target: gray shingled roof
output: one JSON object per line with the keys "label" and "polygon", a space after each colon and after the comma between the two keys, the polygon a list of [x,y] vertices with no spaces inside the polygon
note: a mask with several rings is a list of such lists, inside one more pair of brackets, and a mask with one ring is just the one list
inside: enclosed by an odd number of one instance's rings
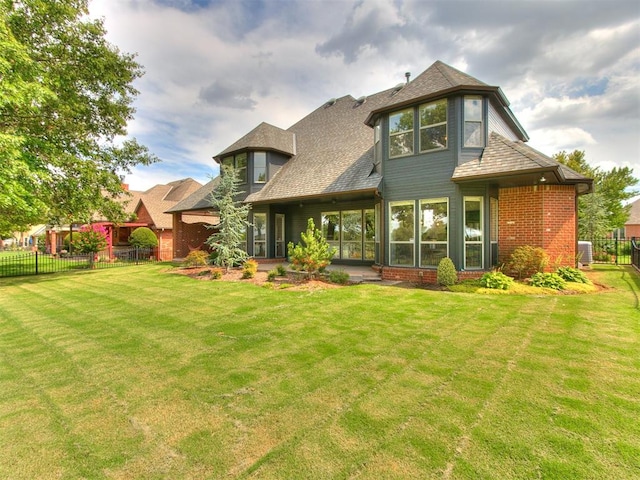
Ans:
{"label": "gray shingled roof", "polygon": [[382,179],[380,174],[373,172],[373,129],[363,123],[372,109],[380,107],[390,98],[392,90],[388,90],[366,98],[364,102],[349,95],[323,105],[288,129],[295,134],[298,154],[294,157],[259,191],[247,197],[246,202],[264,202],[336,194],[369,191],[377,189]]}
{"label": "gray shingled roof", "polygon": [[457,181],[479,180],[489,178],[497,178],[503,176],[511,176],[515,174],[540,173],[548,172],[555,173],[560,183],[581,183],[592,184],[592,179],[587,178],[553,159],[530,147],[521,141],[511,141],[493,131],[490,135],[488,144],[481,157],[457,166],[452,176],[452,180]]}
{"label": "gray shingled roof", "polygon": [[295,155],[295,139],[293,133],[279,128],[265,122],[262,123],[214,157],[216,160],[227,154],[244,149],[262,149],[279,151],[289,155]]}
{"label": "gray shingled roof", "polygon": [[166,210],[166,213],[189,211],[207,210],[212,208],[210,199],[210,195],[219,183],[220,177],[218,176],[213,179],[184,199],[171,207],[170,209]]}

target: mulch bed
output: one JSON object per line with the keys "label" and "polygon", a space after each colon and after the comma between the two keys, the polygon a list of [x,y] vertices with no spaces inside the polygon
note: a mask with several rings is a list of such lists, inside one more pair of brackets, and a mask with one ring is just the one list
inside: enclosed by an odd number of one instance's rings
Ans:
{"label": "mulch bed", "polygon": [[345,286],[316,279],[304,279],[301,275],[289,274],[285,277],[276,277],[271,283],[267,279],[267,272],[262,271],[258,271],[254,278],[246,279],[242,279],[242,269],[232,269],[228,272],[223,271],[222,279],[213,279],[211,272],[213,267],[184,267],[170,270],[170,273],[185,275],[196,280],[202,280],[218,282],[227,281],[249,283],[260,285],[271,284],[276,288],[285,288],[289,290],[310,290],[339,288]]}

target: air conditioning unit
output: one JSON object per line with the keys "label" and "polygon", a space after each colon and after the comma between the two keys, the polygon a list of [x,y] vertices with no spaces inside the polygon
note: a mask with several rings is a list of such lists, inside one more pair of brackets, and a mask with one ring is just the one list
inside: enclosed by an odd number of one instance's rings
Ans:
{"label": "air conditioning unit", "polygon": [[584,265],[589,265],[593,263],[593,252],[592,243],[588,241],[578,241],[578,253],[579,257],[578,262]]}

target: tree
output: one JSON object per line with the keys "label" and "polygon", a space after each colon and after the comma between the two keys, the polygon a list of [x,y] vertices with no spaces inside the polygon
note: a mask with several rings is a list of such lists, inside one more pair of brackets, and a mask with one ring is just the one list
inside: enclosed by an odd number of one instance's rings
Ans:
{"label": "tree", "polygon": [[307,272],[309,277],[325,269],[330,263],[336,252],[335,248],[331,246],[323,236],[321,230],[315,228],[313,219],[309,218],[306,232],[301,232],[301,242],[295,245],[290,241],[288,245],[288,254],[290,258],[292,269]]}
{"label": "tree", "polygon": [[46,221],[59,224],[73,221],[86,223],[94,212],[115,222],[124,218],[121,204],[115,200],[122,192],[120,175],[138,164],[149,164],[157,160],[134,140],[119,141],[126,135],[127,122],[133,118],[134,109],[131,104],[137,92],[131,84],[144,73],[132,55],[124,54],[105,40],[103,21],[88,19],[87,0],[61,0],[46,2],[40,0],[0,1],[0,79],[0,230],[22,229],[30,224]]}
{"label": "tree", "polygon": [[633,176],[633,169],[626,167],[615,167],[609,171],[604,171],[597,167],[590,166],[586,160],[584,151],[576,150],[570,153],[562,151],[554,155],[554,159],[578,172],[594,180],[594,193],[581,196],[579,200],[578,217],[579,238],[593,241],[597,238],[601,238],[616,228],[622,228],[629,217],[629,206],[624,205],[625,201],[639,194],[640,192],[631,188],[638,184],[639,180]]}
{"label": "tree", "polygon": [[211,225],[207,227],[219,229],[207,239],[206,244],[210,246],[215,256],[214,263],[221,267],[225,267],[227,271],[233,266],[243,262],[249,257],[245,249],[247,228],[252,225],[248,222],[248,215],[251,208],[250,204],[243,204],[237,200],[241,192],[239,188],[240,182],[237,172],[232,166],[222,166],[220,182],[210,196],[212,205],[219,213],[219,223],[216,227]]}
{"label": "tree", "polygon": [[108,247],[109,237],[107,232],[103,225],[84,225],[78,233],[73,236],[72,245],[79,253],[90,254],[89,259],[90,268],[93,268],[98,252]]}

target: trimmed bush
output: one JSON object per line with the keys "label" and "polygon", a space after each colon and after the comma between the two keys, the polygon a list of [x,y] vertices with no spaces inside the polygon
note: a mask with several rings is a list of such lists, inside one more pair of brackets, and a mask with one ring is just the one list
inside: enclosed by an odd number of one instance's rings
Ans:
{"label": "trimmed bush", "polygon": [[570,267],[559,267],[555,273],[557,274],[567,282],[571,282],[589,284],[591,283],[584,273],[576,268]]}
{"label": "trimmed bush", "polygon": [[566,286],[566,281],[556,273],[548,273],[538,272],[531,277],[530,282],[531,286],[539,287],[548,288],[556,290],[563,290]]}
{"label": "trimmed bush", "polygon": [[223,272],[221,268],[215,268],[211,269],[211,278],[215,280],[221,279],[223,274]]}
{"label": "trimmed bush", "polygon": [[277,269],[273,269],[267,272],[267,281],[269,282],[273,282],[273,281],[278,275],[278,271]]}
{"label": "trimmed bush", "polygon": [[523,246],[517,247],[511,255],[507,265],[509,270],[517,274],[520,280],[525,274],[525,276],[544,271],[545,266],[549,264],[549,258],[544,249],[527,245]]}
{"label": "trimmed bush", "polygon": [[149,248],[158,246],[158,241],[157,237],[153,231],[147,227],[138,227],[133,231],[129,237],[129,243],[133,246],[143,248]]}
{"label": "trimmed bush", "polygon": [[283,277],[287,275],[287,271],[285,267],[283,265],[279,264],[275,267],[275,268],[277,272],[277,275]]}
{"label": "trimmed bush", "polygon": [[454,265],[452,261],[449,257],[445,257],[440,260],[437,269],[437,284],[444,286],[449,286],[454,285],[457,281],[457,272]]}
{"label": "trimmed bush", "polygon": [[205,266],[208,264],[208,253],[204,251],[200,250],[194,250],[189,253],[185,259],[185,264],[190,267],[194,267]]}
{"label": "trimmed bush", "polygon": [[258,268],[258,262],[254,260],[250,259],[243,263],[242,272],[242,278],[247,279],[254,278],[257,272]]}
{"label": "trimmed bush", "polygon": [[346,284],[349,282],[350,276],[348,273],[343,270],[338,270],[340,271],[331,271],[329,274],[329,278],[330,282],[340,284]]}
{"label": "trimmed bush", "polygon": [[513,279],[501,272],[496,271],[492,272],[486,273],[481,277],[480,282],[483,287],[491,289],[508,290],[513,283]]}

